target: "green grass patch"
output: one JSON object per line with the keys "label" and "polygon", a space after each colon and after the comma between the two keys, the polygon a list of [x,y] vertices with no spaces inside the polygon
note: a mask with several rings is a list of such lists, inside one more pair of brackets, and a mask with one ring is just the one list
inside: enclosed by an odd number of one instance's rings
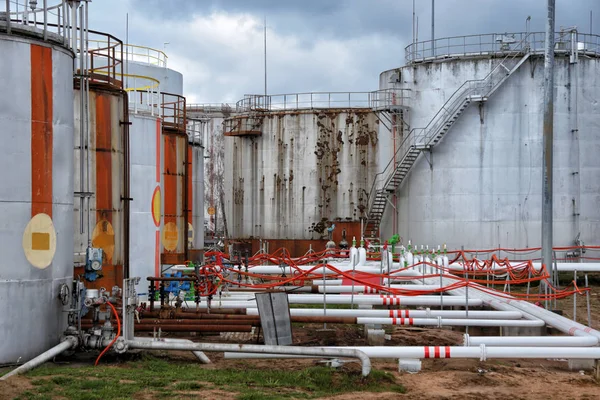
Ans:
{"label": "green grass patch", "polygon": [[308,367],[301,370],[257,369],[250,363],[241,363],[234,367],[219,369],[206,368],[199,364],[182,362],[168,362],[159,358],[147,356],[138,361],[129,362],[121,366],[81,367],[42,367],[27,374],[32,380],[33,388],[22,394],[21,399],[50,399],[54,396],[68,399],[89,400],[120,399],[129,399],[140,393],[150,393],[157,398],[185,396],[185,392],[218,389],[239,393],[238,398],[243,400],[262,399],[307,399],[355,391],[376,392],[388,391],[403,393],[405,388],[397,383],[393,374],[373,369],[369,377],[363,378],[358,371],[335,370],[322,366]]}

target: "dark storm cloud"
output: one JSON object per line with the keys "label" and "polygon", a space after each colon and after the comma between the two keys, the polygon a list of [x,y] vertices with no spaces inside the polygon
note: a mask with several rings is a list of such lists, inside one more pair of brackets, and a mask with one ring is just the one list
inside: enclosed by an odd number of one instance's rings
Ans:
{"label": "dark storm cloud", "polygon": [[[363,91],[377,89],[379,72],[404,65],[404,49],[412,40],[412,0],[148,0],[104,0],[92,2],[93,18],[100,25],[94,28],[112,32],[124,38],[125,12],[130,12],[130,42],[162,49],[164,42],[169,42],[167,52],[171,57],[169,66],[184,72],[185,94],[207,102],[239,99],[246,93],[261,93],[263,76],[262,55],[262,20],[266,15],[269,32],[269,92],[276,93],[319,91]],[[486,33],[524,32],[526,16],[531,16],[531,31],[544,31],[547,0],[436,0],[435,38]],[[589,12],[593,9],[595,31],[600,33],[600,0],[557,0],[557,31],[562,26],[577,26],[580,32],[589,32]],[[419,41],[429,40],[431,36],[431,0],[416,0],[416,10],[419,20]],[[231,29],[231,21],[241,25],[252,19],[252,28],[239,28],[239,35],[225,35],[219,31]],[[229,17],[222,27],[214,22],[215,15]],[[195,30],[195,26],[213,20],[210,29]],[[122,16],[115,16],[115,10],[119,10]],[[238,42],[244,42],[246,47],[240,47]]]}

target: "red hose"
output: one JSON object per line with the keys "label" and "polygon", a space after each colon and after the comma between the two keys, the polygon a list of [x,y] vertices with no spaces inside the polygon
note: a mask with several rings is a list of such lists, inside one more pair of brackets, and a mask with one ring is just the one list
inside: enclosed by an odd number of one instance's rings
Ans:
{"label": "red hose", "polygon": [[117,321],[118,329],[117,335],[115,337],[111,342],[100,354],[97,358],[94,365],[97,366],[101,357],[109,350],[116,341],[120,335],[121,331],[121,326],[119,317],[117,312],[114,306],[109,302],[106,303],[111,307]]}

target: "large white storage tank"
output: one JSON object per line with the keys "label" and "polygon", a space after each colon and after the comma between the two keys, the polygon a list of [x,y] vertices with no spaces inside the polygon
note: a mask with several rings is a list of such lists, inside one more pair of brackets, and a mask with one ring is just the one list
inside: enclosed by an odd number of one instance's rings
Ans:
{"label": "large white storage tank", "polygon": [[[430,41],[407,47],[408,66],[383,72],[380,78],[380,89],[398,88],[411,90],[410,111],[406,122],[413,128],[425,127],[459,87],[469,80],[483,80],[501,62],[511,71],[531,48],[530,56],[483,102],[472,102],[456,120],[441,142],[415,162],[400,188],[395,193],[398,197],[397,227],[392,225],[394,211],[387,206],[381,233],[385,237],[398,232],[405,242],[410,238],[414,244],[439,244],[445,242],[452,248],[493,248],[497,247],[514,248],[538,247],[541,243],[541,186],[543,101],[544,33],[535,33],[528,36],[522,33],[511,35],[479,35],[462,38],[438,39],[433,52]],[[600,146],[600,108],[597,99],[600,88],[600,60],[597,46],[598,36],[565,32],[556,34],[554,119],[554,246],[573,245],[577,235],[586,243],[596,243],[600,237],[600,160],[598,153]],[[571,43],[579,43],[579,53],[571,51]]]}
{"label": "large white storage tank", "polygon": [[[0,167],[2,182],[0,189],[0,242],[3,251],[0,260],[0,301],[3,305],[0,320],[0,364],[23,362],[58,344],[60,334],[66,327],[66,316],[59,296],[61,285],[71,283],[73,274],[73,140],[74,111],[73,106],[73,54],[65,44],[64,38],[47,30],[45,41],[43,30],[13,22],[7,30],[5,2],[0,3],[0,94],[0,132],[2,136]],[[43,13],[40,9],[36,13],[37,21],[43,23]],[[12,20],[23,16],[12,13]]]}
{"label": "large white storage tank", "polygon": [[345,230],[348,242],[355,236],[360,240],[361,218],[364,218],[373,179],[378,171],[378,118],[371,108],[370,93],[309,93],[299,94],[248,97],[238,104],[238,109],[251,109],[225,121],[225,207],[229,238],[252,243],[252,252],[258,251],[261,241],[268,241],[271,251],[284,246],[294,256],[304,255],[311,247],[316,251],[324,250],[328,237],[328,230],[334,223],[333,240],[339,243]]}

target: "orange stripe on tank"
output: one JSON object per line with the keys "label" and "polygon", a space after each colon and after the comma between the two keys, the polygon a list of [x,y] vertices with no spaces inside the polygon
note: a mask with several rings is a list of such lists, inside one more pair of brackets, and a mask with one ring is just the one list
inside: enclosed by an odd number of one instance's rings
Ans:
{"label": "orange stripe on tank", "polygon": [[177,143],[176,136],[172,135],[164,135],[164,173],[164,197],[165,201],[164,208],[164,223],[176,222],[177,208]]}
{"label": "orange stripe on tank", "polygon": [[156,182],[160,184],[161,167],[160,169],[161,154],[160,147],[161,141],[160,143],[161,135],[161,124],[160,119],[157,118],[156,123]]}
{"label": "orange stripe on tank", "polygon": [[52,217],[52,170],[53,148],[53,88],[52,65],[52,48],[31,44],[30,48],[31,66],[31,117],[32,121],[31,132],[31,182],[32,200],[31,211],[32,217],[39,213],[45,213]]}
{"label": "orange stripe on tank", "polygon": [[192,224],[193,220],[192,218],[193,200],[193,193],[192,170],[192,146],[188,143],[187,148],[187,157],[188,160],[187,165],[187,169],[186,173],[187,177],[187,222]]}

